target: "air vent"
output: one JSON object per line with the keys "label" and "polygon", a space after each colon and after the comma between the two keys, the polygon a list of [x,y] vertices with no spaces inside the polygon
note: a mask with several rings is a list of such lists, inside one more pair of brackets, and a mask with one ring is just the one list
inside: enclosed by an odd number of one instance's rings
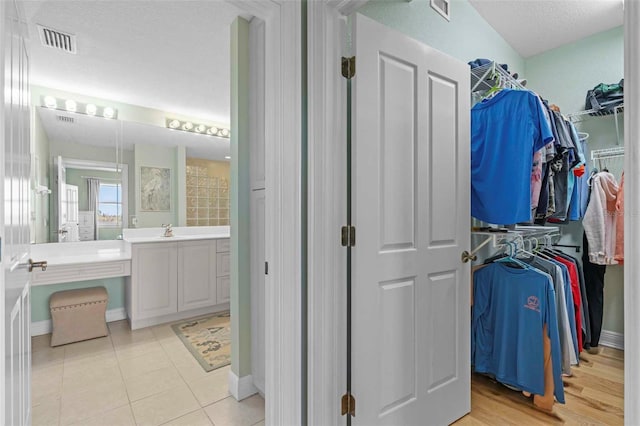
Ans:
{"label": "air vent", "polygon": [[74,124],[75,120],[73,117],[58,115],[57,116],[56,115],[57,119],[60,122],[68,124]]}
{"label": "air vent", "polygon": [[76,43],[76,39],[75,35],[66,33],[39,25],[37,25],[38,30],[42,44],[45,46],[73,54],[77,54]]}

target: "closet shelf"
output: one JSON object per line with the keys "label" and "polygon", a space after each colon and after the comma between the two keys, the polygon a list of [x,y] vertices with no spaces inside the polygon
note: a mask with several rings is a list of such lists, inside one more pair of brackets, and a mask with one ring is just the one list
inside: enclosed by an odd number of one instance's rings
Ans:
{"label": "closet shelf", "polygon": [[499,65],[494,62],[492,62],[485,65],[470,69],[471,75],[471,92],[482,92],[488,90],[497,85],[502,88],[521,89],[526,90],[524,86],[517,81],[513,76],[506,71]]}
{"label": "closet shelf", "polygon": [[617,119],[617,115],[624,111],[624,104],[614,107],[613,111],[606,112],[599,110],[592,109],[579,111],[572,113],[568,114],[567,117],[571,122],[575,123],[583,121],[591,117],[613,116]]}
{"label": "closet shelf", "polygon": [[616,147],[603,149],[599,149],[591,151],[591,158],[593,166],[597,168],[602,168],[602,160],[624,157],[624,146],[619,146],[621,147]]}

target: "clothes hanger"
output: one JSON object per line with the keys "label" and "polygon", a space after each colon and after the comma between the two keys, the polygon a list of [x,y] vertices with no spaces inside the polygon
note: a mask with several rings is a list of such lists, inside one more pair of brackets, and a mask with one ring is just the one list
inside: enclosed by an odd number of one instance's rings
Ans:
{"label": "clothes hanger", "polygon": [[531,269],[531,266],[523,262],[515,257],[514,255],[517,254],[517,248],[513,248],[513,242],[508,242],[509,246],[513,249],[509,256],[496,260],[495,263],[514,263],[519,266],[523,269]]}

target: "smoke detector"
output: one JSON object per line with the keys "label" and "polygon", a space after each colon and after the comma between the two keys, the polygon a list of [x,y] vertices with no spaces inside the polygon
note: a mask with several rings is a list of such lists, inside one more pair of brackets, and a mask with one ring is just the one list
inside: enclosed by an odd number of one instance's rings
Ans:
{"label": "smoke detector", "polygon": [[47,27],[41,25],[37,25],[39,35],[41,42],[44,46],[72,54],[77,54],[76,36],[72,34],[60,31]]}

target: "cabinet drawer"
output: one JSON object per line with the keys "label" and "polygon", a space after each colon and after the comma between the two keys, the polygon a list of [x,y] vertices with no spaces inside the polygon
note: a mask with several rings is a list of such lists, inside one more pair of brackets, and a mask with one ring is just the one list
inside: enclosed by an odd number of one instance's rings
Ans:
{"label": "cabinet drawer", "polygon": [[220,253],[225,252],[229,252],[230,250],[230,239],[221,239],[217,240],[217,252]]}
{"label": "cabinet drawer", "polygon": [[228,302],[230,299],[230,276],[224,277],[217,277],[217,304]]}
{"label": "cabinet drawer", "polygon": [[220,277],[226,276],[230,274],[230,253],[217,253],[217,263],[216,261],[217,276]]}

